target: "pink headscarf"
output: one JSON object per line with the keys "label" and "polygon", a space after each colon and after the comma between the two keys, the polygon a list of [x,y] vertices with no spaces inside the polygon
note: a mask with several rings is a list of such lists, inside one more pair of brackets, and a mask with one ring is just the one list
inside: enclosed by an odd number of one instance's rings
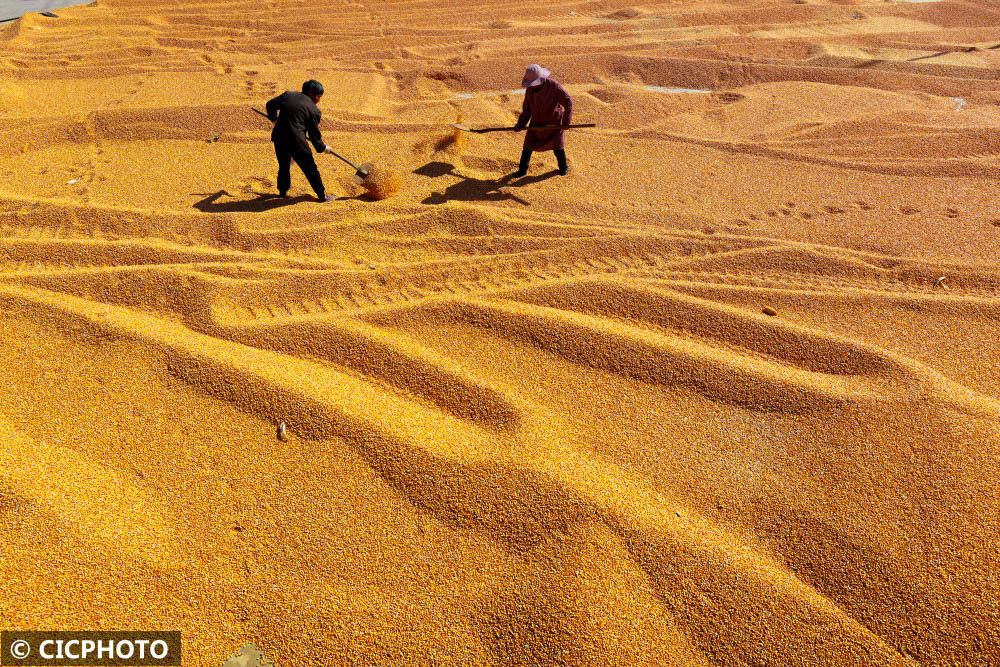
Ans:
{"label": "pink headscarf", "polygon": [[522,87],[527,88],[542,84],[543,79],[550,76],[551,72],[537,64],[532,64],[527,68],[522,81]]}

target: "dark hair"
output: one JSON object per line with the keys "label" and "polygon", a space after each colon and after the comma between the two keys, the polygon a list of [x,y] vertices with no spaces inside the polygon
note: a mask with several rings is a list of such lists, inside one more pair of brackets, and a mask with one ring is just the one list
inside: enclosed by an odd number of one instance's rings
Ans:
{"label": "dark hair", "polygon": [[308,80],[302,84],[302,93],[312,96],[319,96],[324,94],[324,89],[321,83],[315,80]]}

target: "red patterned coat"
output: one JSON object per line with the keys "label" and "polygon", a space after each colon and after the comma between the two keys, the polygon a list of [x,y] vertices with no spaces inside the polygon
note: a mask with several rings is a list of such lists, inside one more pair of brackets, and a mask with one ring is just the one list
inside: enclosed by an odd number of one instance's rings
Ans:
{"label": "red patterned coat", "polygon": [[[531,87],[526,89],[522,112],[515,126],[522,128],[530,126],[547,125],[563,125],[571,123],[572,107],[572,99],[560,84],[555,79],[545,78],[541,85]],[[526,132],[523,148],[534,151],[564,150],[564,130]]]}

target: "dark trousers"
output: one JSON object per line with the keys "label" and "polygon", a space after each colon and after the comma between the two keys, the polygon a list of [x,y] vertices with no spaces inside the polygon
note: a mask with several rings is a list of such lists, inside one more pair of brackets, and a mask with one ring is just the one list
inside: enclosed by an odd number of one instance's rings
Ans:
{"label": "dark trousers", "polygon": [[325,197],[325,188],[312,153],[308,151],[289,151],[276,143],[275,152],[279,166],[277,178],[277,189],[282,195],[287,192],[290,186],[290,166],[292,159],[300,167],[317,196],[321,199]]}
{"label": "dark trousers", "polygon": [[[556,157],[560,172],[567,172],[567,159],[565,150],[557,149],[553,151]],[[528,168],[533,151],[527,149],[523,149],[520,160],[519,169],[522,172],[526,172]]]}

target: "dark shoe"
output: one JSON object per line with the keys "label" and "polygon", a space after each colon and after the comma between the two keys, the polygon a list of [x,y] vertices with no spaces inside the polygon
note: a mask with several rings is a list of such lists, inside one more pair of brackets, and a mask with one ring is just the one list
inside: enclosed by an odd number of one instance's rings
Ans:
{"label": "dark shoe", "polygon": [[568,174],[568,168],[560,168],[558,171],[559,175],[564,176]]}
{"label": "dark shoe", "polygon": [[333,195],[326,195],[322,197],[318,197],[317,200],[321,203],[326,203],[330,202],[335,201],[336,197]]}
{"label": "dark shoe", "polygon": [[285,198],[288,196],[287,191],[279,191],[278,196],[284,198]]}
{"label": "dark shoe", "polygon": [[526,176],[528,171],[524,170],[518,170],[511,175],[511,178],[521,178]]}

